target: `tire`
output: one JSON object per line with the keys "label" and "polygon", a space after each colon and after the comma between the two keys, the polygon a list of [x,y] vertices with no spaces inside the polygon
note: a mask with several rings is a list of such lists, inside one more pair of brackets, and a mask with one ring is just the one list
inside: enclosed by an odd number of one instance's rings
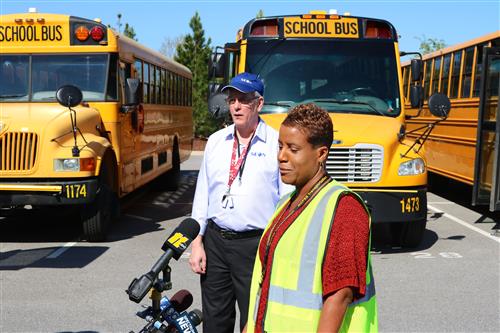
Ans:
{"label": "tire", "polygon": [[404,248],[413,248],[418,247],[421,243],[423,239],[425,233],[426,227],[426,219],[421,221],[407,222],[403,224],[398,223],[391,226],[391,230],[393,234],[393,240],[399,245]]}
{"label": "tire", "polygon": [[81,219],[84,238],[90,242],[101,242],[106,240],[108,230],[113,221],[118,218],[120,209],[118,197],[112,189],[113,166],[109,163],[103,163],[99,178],[99,188],[94,202],[81,210]]}

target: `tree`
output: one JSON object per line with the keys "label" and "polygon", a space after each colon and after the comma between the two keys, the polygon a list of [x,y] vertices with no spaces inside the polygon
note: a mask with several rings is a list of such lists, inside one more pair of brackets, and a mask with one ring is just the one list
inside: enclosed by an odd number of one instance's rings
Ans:
{"label": "tree", "polygon": [[130,25],[127,23],[125,23],[125,27],[123,33],[126,36],[137,41],[139,40],[136,38],[136,34],[134,28]]}
{"label": "tree", "polygon": [[176,52],[178,45],[182,43],[184,41],[185,35],[179,35],[181,36],[173,37],[174,38],[169,37],[165,37],[160,49],[159,52],[165,55],[170,58],[174,58],[177,54]]}
{"label": "tree", "polygon": [[438,50],[443,48],[447,46],[444,40],[435,38],[426,38],[424,34],[421,38],[419,37],[414,37],[420,41],[420,45],[419,49],[423,54],[427,54]]}
{"label": "tree", "polygon": [[258,13],[256,14],[256,18],[260,18],[264,17],[264,13],[262,9],[259,9]]}
{"label": "tree", "polygon": [[207,102],[208,94],[208,73],[207,66],[211,53],[210,38],[206,39],[199,14],[196,11],[189,24],[192,33],[186,35],[181,43],[177,45],[176,54],[174,60],[188,67],[193,74],[192,90],[192,94],[195,129],[195,135],[198,137],[207,137],[219,128],[221,121],[214,119],[208,112],[208,106]]}

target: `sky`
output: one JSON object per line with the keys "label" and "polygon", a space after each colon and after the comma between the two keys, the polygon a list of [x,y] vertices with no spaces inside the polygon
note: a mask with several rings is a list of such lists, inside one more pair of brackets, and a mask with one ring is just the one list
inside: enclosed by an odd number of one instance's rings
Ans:
{"label": "sky", "polygon": [[104,24],[117,28],[117,13],[122,14],[121,22],[123,26],[127,23],[133,27],[139,42],[155,50],[159,50],[166,38],[174,39],[181,35],[190,33],[189,22],[196,10],[200,15],[205,33],[211,40],[211,46],[222,46],[227,42],[234,42],[237,30],[254,17],[261,10],[268,16],[307,13],[311,10],[325,10],[336,9],[339,14],[350,12],[352,16],[373,17],[387,20],[393,24],[398,32],[401,51],[419,51],[420,39],[431,38],[443,40],[448,47],[495,31],[500,30],[500,0],[451,0],[384,0],[311,1],[255,0],[251,1],[225,0],[91,0],[72,1],[68,0],[0,0],[0,14],[6,14],[27,12],[29,7],[36,7],[38,12],[65,14],[91,19],[100,18]]}

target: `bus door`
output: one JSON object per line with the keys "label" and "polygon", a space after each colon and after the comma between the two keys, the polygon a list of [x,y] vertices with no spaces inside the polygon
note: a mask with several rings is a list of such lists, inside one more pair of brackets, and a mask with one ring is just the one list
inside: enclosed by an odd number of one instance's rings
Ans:
{"label": "bus door", "polygon": [[483,69],[481,77],[479,111],[477,133],[476,156],[475,160],[474,179],[472,205],[489,205],[490,212],[500,210],[500,110],[498,100],[499,93],[500,69],[500,47],[491,48],[485,47],[483,50]]}

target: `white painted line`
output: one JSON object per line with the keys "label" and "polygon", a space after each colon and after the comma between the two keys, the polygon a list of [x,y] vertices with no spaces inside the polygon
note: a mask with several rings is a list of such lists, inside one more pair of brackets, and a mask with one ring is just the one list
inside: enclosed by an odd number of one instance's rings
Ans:
{"label": "white painted line", "polygon": [[69,242],[67,243],[52,253],[48,256],[46,257],[49,259],[53,259],[58,257],[59,256],[71,247],[78,243],[76,242]]}
{"label": "white painted line", "polygon": [[124,214],[125,216],[130,217],[136,219],[147,221],[151,221],[153,219],[149,218],[140,216],[129,214]]}
{"label": "white painted line", "polygon": [[432,204],[447,205],[452,205],[456,203],[452,202],[448,202],[450,201],[441,202],[437,201],[435,202],[428,202],[428,204]]}
{"label": "white painted line", "polygon": [[427,205],[430,209],[437,213],[441,213],[447,218],[468,228],[479,233],[488,238],[500,243],[500,238],[492,235],[487,232],[468,223],[460,219],[442,211],[430,205]]}

